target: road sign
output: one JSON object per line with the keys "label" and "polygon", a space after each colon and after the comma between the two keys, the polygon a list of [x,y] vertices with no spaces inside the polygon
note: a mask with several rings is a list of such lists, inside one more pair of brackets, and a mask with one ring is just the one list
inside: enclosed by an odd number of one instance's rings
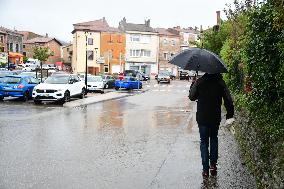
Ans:
{"label": "road sign", "polygon": [[98,59],[97,57],[96,63],[99,64],[105,64],[105,58],[103,57],[99,57]]}

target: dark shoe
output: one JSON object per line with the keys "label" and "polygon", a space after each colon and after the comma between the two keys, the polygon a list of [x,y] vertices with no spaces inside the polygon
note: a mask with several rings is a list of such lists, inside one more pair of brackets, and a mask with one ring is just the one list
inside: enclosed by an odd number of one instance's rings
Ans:
{"label": "dark shoe", "polygon": [[210,172],[211,176],[216,176],[217,174],[217,168],[216,163],[212,163],[210,166]]}
{"label": "dark shoe", "polygon": [[209,176],[209,171],[203,171],[202,173],[203,179],[207,179]]}

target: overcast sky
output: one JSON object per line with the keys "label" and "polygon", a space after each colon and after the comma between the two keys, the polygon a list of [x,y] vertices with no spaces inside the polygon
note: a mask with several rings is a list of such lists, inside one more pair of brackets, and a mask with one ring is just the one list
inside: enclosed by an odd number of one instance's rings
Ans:
{"label": "overcast sky", "polygon": [[195,26],[200,27],[201,24],[205,28],[212,26],[216,23],[216,10],[220,10],[222,19],[226,19],[223,11],[226,3],[232,3],[234,0],[142,0],[138,1],[132,0],[0,0],[0,25],[12,29],[30,31],[40,34],[48,33],[49,36],[56,37],[67,42],[72,40],[71,32],[73,28],[71,24],[99,19],[105,17],[110,26],[117,27],[120,20],[126,16],[127,22],[136,23],[144,23],[144,19],[151,19],[151,27],[162,27],[166,28],[178,25],[182,27]]}

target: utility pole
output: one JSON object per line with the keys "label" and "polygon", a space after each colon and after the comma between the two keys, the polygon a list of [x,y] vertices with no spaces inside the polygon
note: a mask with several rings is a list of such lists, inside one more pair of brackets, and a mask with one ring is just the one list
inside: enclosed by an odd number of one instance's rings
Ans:
{"label": "utility pole", "polygon": [[88,37],[87,39],[88,35],[87,37],[88,31],[85,31],[85,38],[86,42],[85,40],[86,44],[86,50],[85,65],[85,81],[86,95],[87,93],[87,81],[88,67],[87,60],[88,62],[87,58],[88,58],[87,52],[88,52],[87,48],[88,42]]}

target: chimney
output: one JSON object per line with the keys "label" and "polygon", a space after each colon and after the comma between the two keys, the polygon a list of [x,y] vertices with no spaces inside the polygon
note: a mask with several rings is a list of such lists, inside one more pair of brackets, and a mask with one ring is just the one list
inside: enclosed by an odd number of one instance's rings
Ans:
{"label": "chimney", "polygon": [[194,30],[197,31],[197,26],[195,26]]}
{"label": "chimney", "polygon": [[48,33],[46,33],[45,37],[48,38]]}
{"label": "chimney", "polygon": [[221,23],[220,11],[216,11],[217,17],[217,25],[219,25],[220,27]]}
{"label": "chimney", "polygon": [[146,20],[145,21],[145,26],[150,27],[150,19]]}
{"label": "chimney", "polygon": [[200,33],[203,33],[203,29],[201,24],[200,27]]}

